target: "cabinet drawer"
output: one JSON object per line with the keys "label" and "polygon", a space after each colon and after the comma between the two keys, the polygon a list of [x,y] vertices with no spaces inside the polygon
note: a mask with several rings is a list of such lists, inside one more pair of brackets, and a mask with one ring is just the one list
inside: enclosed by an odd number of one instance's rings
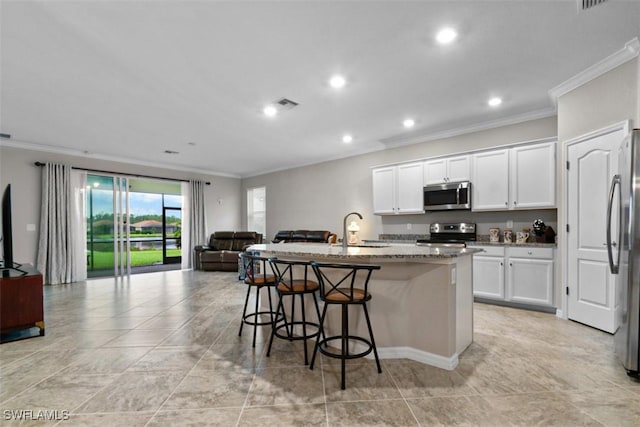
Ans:
{"label": "cabinet drawer", "polygon": [[510,247],[509,250],[509,256],[512,257],[524,258],[547,259],[553,259],[553,248],[529,247]]}
{"label": "cabinet drawer", "polygon": [[505,247],[501,246],[468,246],[471,248],[477,249],[481,249],[485,252],[480,252],[475,255],[482,256],[493,256],[504,257],[505,253]]}

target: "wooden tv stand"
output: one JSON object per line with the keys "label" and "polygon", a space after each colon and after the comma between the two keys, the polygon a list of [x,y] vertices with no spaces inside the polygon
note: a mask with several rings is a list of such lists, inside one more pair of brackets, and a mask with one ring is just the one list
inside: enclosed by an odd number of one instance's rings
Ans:
{"label": "wooden tv stand", "polygon": [[0,343],[16,339],[31,337],[19,334],[17,338],[11,338],[8,333],[25,330],[35,327],[39,328],[39,336],[44,336],[45,328],[43,310],[43,277],[34,267],[25,264],[18,269],[3,269],[0,273]]}

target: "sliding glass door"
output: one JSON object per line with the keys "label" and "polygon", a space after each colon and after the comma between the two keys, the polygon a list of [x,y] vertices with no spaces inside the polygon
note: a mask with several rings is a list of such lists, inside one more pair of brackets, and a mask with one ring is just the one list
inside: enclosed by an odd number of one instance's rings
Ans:
{"label": "sliding glass door", "polygon": [[101,276],[114,274],[115,261],[114,256],[114,233],[116,229],[114,225],[116,216],[114,206],[115,201],[114,178],[110,176],[87,175],[87,190],[86,194],[87,200],[86,204],[87,210],[87,271],[89,277]]}
{"label": "sliding glass door", "polygon": [[180,268],[181,207],[181,185],[176,182],[102,175],[87,175],[87,269],[89,277],[121,275],[170,269]]}
{"label": "sliding glass door", "polygon": [[131,272],[131,255],[130,228],[130,209],[129,178],[117,176],[113,178],[114,182],[114,273],[115,277],[129,275]]}
{"label": "sliding glass door", "polygon": [[163,237],[162,241],[163,257],[163,264],[181,264],[181,207],[169,207],[163,206]]}

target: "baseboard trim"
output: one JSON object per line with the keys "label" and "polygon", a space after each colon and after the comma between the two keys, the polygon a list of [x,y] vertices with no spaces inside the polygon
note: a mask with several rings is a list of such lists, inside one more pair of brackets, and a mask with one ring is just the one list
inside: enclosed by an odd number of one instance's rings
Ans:
{"label": "baseboard trim", "polygon": [[[383,348],[378,348],[378,354],[381,359],[394,359],[405,358],[439,368],[447,370],[454,370],[457,366],[459,362],[458,355],[457,353],[450,357],[443,356],[423,351],[410,347],[385,347]],[[368,356],[373,358],[373,353]]]}
{"label": "baseboard trim", "polygon": [[475,296],[474,298],[474,302],[516,308],[525,309],[533,311],[537,311],[549,313],[553,314],[558,312],[556,307],[531,304],[521,303],[517,302],[500,300]]}

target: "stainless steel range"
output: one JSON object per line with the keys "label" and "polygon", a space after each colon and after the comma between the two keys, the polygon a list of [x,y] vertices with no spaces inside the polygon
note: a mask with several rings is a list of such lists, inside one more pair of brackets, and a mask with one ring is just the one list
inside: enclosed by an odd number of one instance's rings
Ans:
{"label": "stainless steel range", "polygon": [[417,246],[442,247],[451,247],[464,248],[467,241],[475,241],[477,236],[476,233],[476,223],[434,223],[430,225],[430,238],[417,240]]}

